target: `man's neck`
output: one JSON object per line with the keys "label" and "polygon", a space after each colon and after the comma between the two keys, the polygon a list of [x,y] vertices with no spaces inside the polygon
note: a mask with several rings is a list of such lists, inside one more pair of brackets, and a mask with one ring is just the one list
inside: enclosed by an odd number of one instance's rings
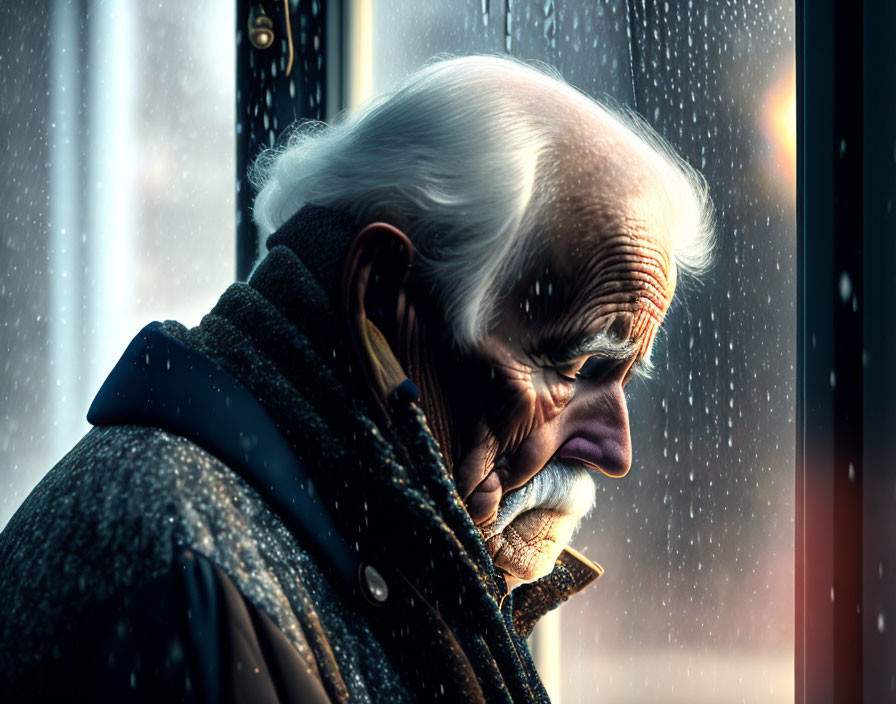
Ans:
{"label": "man's neck", "polygon": [[449,469],[453,466],[455,428],[452,422],[444,389],[437,374],[432,352],[433,346],[425,344],[426,335],[421,325],[414,326],[407,364],[408,374],[412,381],[417,385],[421,395],[421,400],[430,429],[440,448]]}
{"label": "man's neck", "polygon": [[432,353],[433,345],[425,343],[426,333],[419,324],[412,324],[407,336],[399,343],[398,353],[389,345],[379,328],[369,320],[365,320],[366,330],[363,353],[368,355],[374,391],[384,407],[388,406],[387,398],[398,384],[407,377],[417,386],[428,425],[442,453],[448,467],[452,467],[453,453],[453,427],[442,384],[440,383]]}

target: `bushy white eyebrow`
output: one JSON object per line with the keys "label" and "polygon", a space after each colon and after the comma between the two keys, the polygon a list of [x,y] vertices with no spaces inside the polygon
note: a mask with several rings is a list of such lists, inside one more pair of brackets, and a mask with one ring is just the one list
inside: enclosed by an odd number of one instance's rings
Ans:
{"label": "bushy white eyebrow", "polygon": [[622,360],[634,356],[638,350],[637,345],[629,341],[621,341],[606,333],[602,332],[585,338],[576,343],[563,353],[566,362],[587,356],[596,356],[604,358]]}
{"label": "bushy white eyebrow", "polygon": [[[567,362],[588,356],[595,356],[608,359],[623,360],[634,357],[639,352],[639,347],[635,342],[618,340],[615,336],[601,332],[582,339],[560,355],[562,359],[557,361]],[[635,360],[631,370],[631,375],[643,378],[652,378],[654,369],[651,359],[652,345],[641,358]]]}

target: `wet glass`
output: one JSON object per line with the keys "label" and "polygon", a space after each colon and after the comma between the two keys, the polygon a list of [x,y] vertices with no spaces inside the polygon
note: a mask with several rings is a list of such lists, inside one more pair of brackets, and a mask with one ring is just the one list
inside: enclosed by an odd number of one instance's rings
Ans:
{"label": "wet glass", "polygon": [[21,2],[4,3],[0,50],[0,130],[4,135],[4,188],[0,191],[3,231],[0,265],[0,315],[4,360],[0,383],[3,423],[0,427],[0,528],[36,483],[88,428],[85,416],[91,398],[131,338],[149,321],[171,319],[194,325],[234,277],[234,10],[213,0],[193,2]]}
{"label": "wet glass", "polygon": [[702,281],[682,281],[655,353],[657,379],[632,383],[627,389],[634,447],[633,469],[623,480],[599,479],[597,507],[572,544],[605,567],[606,575],[537,628],[532,648],[555,702],[780,702],[793,701],[795,376],[796,343],[795,100],[793,2],[777,0],[738,3],[599,0],[595,2],[486,0],[421,3],[404,0],[373,0],[371,93],[386,89],[435,55],[486,52],[545,62],[557,68],[568,81],[595,98],[640,112],[707,179],[716,208],[718,231],[717,264]]}

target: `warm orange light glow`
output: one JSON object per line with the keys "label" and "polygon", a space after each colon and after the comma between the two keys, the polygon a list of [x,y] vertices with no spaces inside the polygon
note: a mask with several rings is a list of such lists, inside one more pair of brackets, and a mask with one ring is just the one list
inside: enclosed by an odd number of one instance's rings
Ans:
{"label": "warm orange light glow", "polygon": [[772,84],[766,97],[764,115],[764,130],[772,148],[771,154],[773,161],[772,168],[784,187],[788,188],[795,198],[797,137],[796,132],[796,81],[795,62],[791,61]]}

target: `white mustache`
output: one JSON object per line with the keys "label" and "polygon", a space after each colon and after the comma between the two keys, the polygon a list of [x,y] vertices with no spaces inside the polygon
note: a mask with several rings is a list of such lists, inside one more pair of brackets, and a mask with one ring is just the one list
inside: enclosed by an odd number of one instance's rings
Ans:
{"label": "white mustache", "polygon": [[506,494],[501,498],[495,522],[482,528],[485,541],[500,533],[516,518],[527,511],[537,508],[551,509],[582,519],[593,509],[596,498],[596,488],[590,471],[584,466],[571,464],[558,460],[552,460],[523,486]]}

